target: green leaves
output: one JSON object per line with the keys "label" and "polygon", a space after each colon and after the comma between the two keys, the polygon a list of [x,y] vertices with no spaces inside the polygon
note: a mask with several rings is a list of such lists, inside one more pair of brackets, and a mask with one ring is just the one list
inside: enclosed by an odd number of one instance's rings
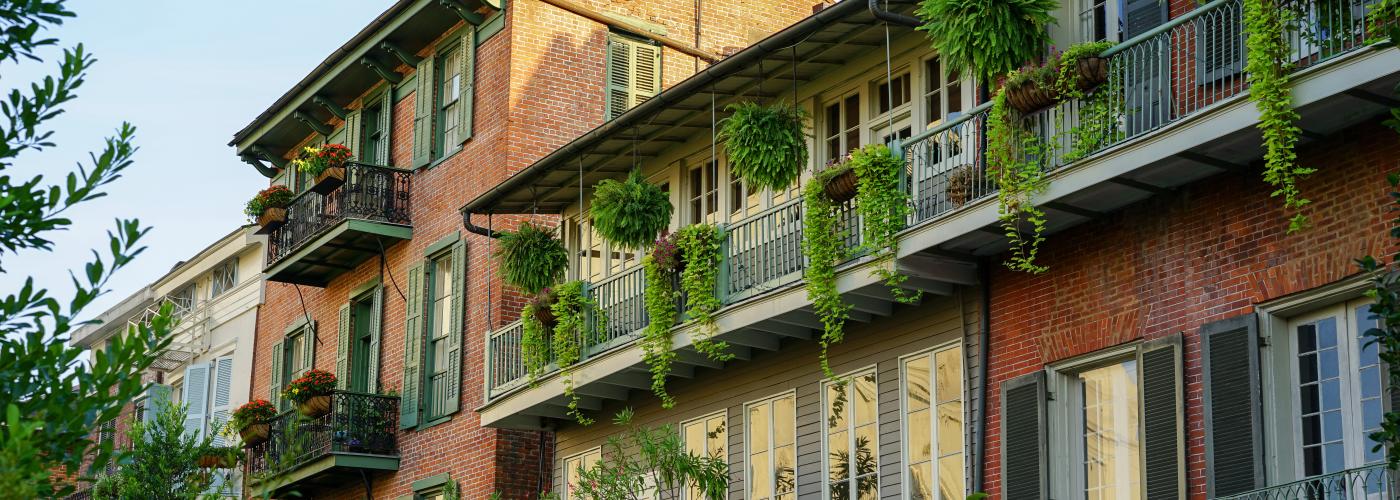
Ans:
{"label": "green leaves", "polygon": [[498,240],[500,246],[494,254],[500,261],[503,281],[533,296],[563,278],[568,266],[568,253],[562,242],[554,237],[554,230],[526,220],[515,232],[503,232]]}
{"label": "green leaves", "polygon": [[1255,102],[1260,114],[1259,128],[1262,134],[1265,150],[1264,180],[1276,188],[1270,196],[1283,198],[1285,210],[1292,211],[1287,232],[1291,234],[1309,227],[1309,219],[1300,210],[1311,201],[1302,196],[1296,184],[1299,179],[1313,173],[1314,169],[1297,166],[1295,148],[1301,131],[1295,124],[1299,116],[1292,106],[1288,74],[1292,51],[1286,29],[1288,10],[1272,0],[1245,0],[1243,4],[1243,19],[1247,57],[1246,70],[1250,87],[1250,98]]}
{"label": "green leaves", "polygon": [[643,360],[649,367],[652,377],[651,387],[653,392],[661,401],[661,406],[668,409],[674,407],[675,399],[666,391],[665,384],[673,362],[677,355],[673,350],[673,327],[676,323],[678,295],[673,286],[675,275],[674,271],[661,268],[651,254],[642,257],[645,276],[644,302],[649,322],[644,330],[640,343],[643,350]]}
{"label": "green leaves", "polygon": [[848,163],[857,176],[857,210],[861,217],[862,231],[861,248],[869,252],[874,262],[872,273],[879,277],[888,288],[895,299],[902,303],[913,303],[920,295],[900,287],[908,278],[893,267],[899,248],[897,233],[904,229],[910,211],[909,196],[900,186],[900,178],[903,164],[892,155],[888,147],[878,144],[871,144],[854,151]]}
{"label": "green leaves", "polygon": [[1056,21],[1051,14],[1060,8],[1057,0],[922,0],[915,13],[925,24],[917,29],[925,31],[950,73],[971,74],[980,82],[989,83],[1026,62],[1040,56],[1045,47],[1051,43],[1047,28]]}
{"label": "green leaves", "polygon": [[682,228],[677,235],[677,245],[686,265],[680,274],[681,290],[686,301],[688,319],[700,326],[692,343],[696,350],[717,361],[726,361],[732,358],[727,343],[712,339],[717,332],[714,315],[723,304],[716,294],[718,274],[722,262],[721,250],[725,235],[716,226],[709,224],[695,224]]}
{"label": "green leaves", "polygon": [[[998,217],[1010,245],[1010,256],[1003,262],[1009,269],[1036,274],[1044,273],[1048,268],[1035,263],[1046,222],[1045,213],[1033,204],[1032,197],[1044,191],[1046,184],[1042,162],[1053,156],[1053,146],[1045,144],[1036,134],[1025,132],[1018,126],[1008,108],[1004,87],[993,96],[993,105],[988,115],[987,150],[989,172],[994,175],[998,186]],[[1027,234],[1022,230],[1025,224],[1030,224],[1031,232]]]}
{"label": "green leaves", "polygon": [[766,188],[778,192],[787,189],[799,176],[808,159],[805,130],[807,118],[805,110],[796,106],[784,103],[777,103],[767,106],[751,102],[741,102],[728,105],[731,116],[721,121],[718,139],[724,143],[731,169],[748,183],[751,188],[760,190]]}
{"label": "green leaves", "polygon": [[669,223],[673,208],[668,195],[660,187],[646,182],[640,170],[634,169],[625,181],[605,180],[595,186],[591,210],[591,220],[601,236],[616,245],[628,249],[642,249],[653,243],[657,236]]}
{"label": "green leaves", "polygon": [[613,424],[626,429],[609,437],[602,453],[602,460],[589,464],[582,464],[577,472],[579,480],[569,493],[569,498],[592,500],[640,499],[658,497],[679,499],[681,490],[693,488],[704,496],[696,499],[720,500],[725,498],[728,490],[729,473],[726,456],[695,455],[687,451],[681,433],[670,424],[652,428],[641,427],[632,423],[634,415],[631,409],[624,409],[615,416]]}
{"label": "green leaves", "polygon": [[844,245],[847,233],[840,228],[836,206],[825,195],[823,182],[814,180],[803,187],[803,231],[802,250],[809,263],[803,272],[807,287],[807,296],[823,325],[823,332],[820,342],[820,366],[825,376],[832,379],[837,377],[830,367],[827,354],[830,345],[841,342],[844,337],[844,323],[848,318],[852,306],[843,302],[835,284],[835,267],[850,256]]}
{"label": "green leaves", "polygon": [[[572,367],[581,359],[582,347],[590,330],[597,331],[605,330],[606,319],[603,313],[586,293],[586,284],[581,281],[569,281],[554,288],[555,302],[550,306],[556,320],[551,343],[552,354],[561,374],[565,394],[569,399],[569,413],[582,425],[591,425],[594,420],[584,415],[578,406],[578,398],[574,391],[574,385],[572,377]],[[591,312],[599,318],[591,330],[588,324],[588,316]]]}

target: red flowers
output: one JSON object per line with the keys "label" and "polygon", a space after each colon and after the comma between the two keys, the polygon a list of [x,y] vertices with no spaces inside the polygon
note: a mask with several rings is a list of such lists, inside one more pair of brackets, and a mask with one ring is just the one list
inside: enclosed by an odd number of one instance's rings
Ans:
{"label": "red flowers", "polygon": [[318,369],[311,369],[302,376],[288,383],[281,395],[294,402],[300,403],[312,397],[330,394],[335,388],[337,380],[334,374]]}
{"label": "red flowers", "polygon": [[266,209],[273,208],[286,208],[295,197],[295,193],[285,186],[281,185],[273,185],[257,193],[252,199],[248,201],[245,207],[245,214],[255,221]]}
{"label": "red flowers", "polygon": [[241,428],[251,424],[262,422],[270,419],[276,415],[276,410],[270,402],[264,399],[255,399],[237,408],[232,414],[233,427],[237,428]]}

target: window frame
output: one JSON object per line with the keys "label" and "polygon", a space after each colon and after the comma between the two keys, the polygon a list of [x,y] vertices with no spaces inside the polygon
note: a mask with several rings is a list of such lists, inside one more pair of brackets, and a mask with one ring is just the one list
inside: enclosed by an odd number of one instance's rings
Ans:
{"label": "window frame", "polygon": [[[874,475],[876,487],[875,497],[879,499],[881,492],[880,476],[882,464],[880,460],[881,455],[879,438],[881,421],[879,399],[880,389],[878,365],[873,364],[865,367],[854,369],[839,375],[838,379],[847,381],[848,386],[855,378],[870,375],[874,380],[874,409],[875,419],[873,423],[876,434],[872,454],[876,461]],[[833,381],[824,379],[819,386],[819,417],[821,453],[821,476],[820,481],[823,499],[830,500],[831,474],[826,456],[831,455],[829,437],[829,425],[825,422],[828,405],[827,388],[833,385]],[[849,433],[848,444],[848,453],[855,453],[856,431],[859,426],[854,422],[855,406],[852,399],[847,399],[847,426],[839,432]],[[859,484],[860,474],[855,473],[856,464],[851,464],[852,474],[845,482],[855,485]],[[849,498],[859,498],[858,493]]]}
{"label": "window frame", "polygon": [[[451,273],[443,284],[444,297],[437,296],[440,280],[440,266],[446,267],[449,273],[459,272],[452,265],[452,255],[450,249],[427,256],[424,281],[426,286],[426,292],[424,296],[424,357],[421,365],[423,381],[419,393],[419,404],[423,410],[424,424],[429,425],[450,417],[453,412],[449,410],[437,415],[433,410],[437,391],[433,381],[435,377],[441,374],[445,377],[450,369],[450,365],[443,367],[439,371],[437,349],[443,342],[447,342],[452,334],[450,317],[453,301],[460,298],[452,296]],[[449,318],[445,325],[439,325],[439,304],[446,310],[441,312],[441,316]]]}
{"label": "window frame", "polygon": [[[724,448],[718,457],[714,457],[713,451],[708,448],[708,437],[704,442],[704,455],[722,459],[728,464],[729,460],[728,456],[731,450],[728,449],[729,445],[731,424],[729,420],[728,407],[720,410],[681,421],[677,427],[683,446],[687,453],[691,452],[689,444],[686,440],[686,430],[689,425],[698,424],[702,426],[702,432],[709,433],[708,428],[704,426],[712,419],[718,417],[722,419],[723,433],[722,444]],[[683,485],[680,489],[680,499],[685,500],[705,500],[703,499],[690,499],[690,489],[688,485]],[[728,498],[728,491],[726,490],[725,498]]]}
{"label": "window frame", "polygon": [[[741,498],[749,499],[753,482],[751,459],[754,451],[752,445],[752,435],[748,419],[750,408],[760,405],[769,405],[770,409],[768,420],[769,445],[766,450],[771,458],[776,452],[776,448],[773,444],[773,440],[776,418],[771,410],[773,403],[783,399],[791,398],[793,405],[793,414],[792,425],[794,440],[794,462],[792,498],[797,499],[797,488],[800,477],[798,473],[796,460],[800,456],[797,452],[797,420],[798,408],[795,388],[789,390],[761,398],[745,402],[743,406],[742,424],[743,433],[742,437],[743,455],[744,493]],[[770,459],[768,472],[772,480],[770,484],[776,491],[777,481],[777,468],[774,461]],[[773,500],[780,494],[771,492],[767,500]]]}
{"label": "window frame", "polygon": [[1079,387],[1078,377],[1081,373],[1131,360],[1137,362],[1133,381],[1138,391],[1138,403],[1134,409],[1137,413],[1137,433],[1139,473],[1137,484],[1141,492],[1145,485],[1145,444],[1142,413],[1142,373],[1141,360],[1138,354],[1142,341],[1134,341],[1073,358],[1045,367],[1047,392],[1060,396],[1049,399],[1046,405],[1046,417],[1047,423],[1046,444],[1049,451],[1047,471],[1051,498],[1084,498],[1087,486],[1084,468],[1084,452],[1083,405],[1082,396],[1076,396],[1073,390]]}
{"label": "window frame", "polygon": [[569,493],[572,489],[572,484],[569,479],[570,467],[569,463],[578,459],[580,466],[575,466],[575,470],[581,468],[591,468],[594,464],[586,462],[587,458],[594,455],[598,457],[594,463],[603,460],[602,446],[595,446],[593,447],[573,454],[560,459],[561,473],[560,471],[561,489],[560,500],[569,500]]}
{"label": "window frame", "polygon": [[[432,161],[445,158],[456,152],[460,145],[449,152],[447,145],[449,138],[447,134],[446,125],[449,114],[458,112],[454,106],[461,105],[461,79],[465,78],[460,60],[456,62],[456,74],[455,95],[451,101],[444,101],[443,91],[448,81],[448,62],[458,57],[461,43],[459,38],[455,38],[442,44],[442,48],[435,53],[435,66],[433,74],[433,88],[431,145],[429,157]],[[451,129],[455,132],[462,123],[458,123]]]}
{"label": "window frame", "polygon": [[960,397],[958,401],[961,407],[964,420],[963,431],[958,438],[962,445],[962,493],[961,499],[968,495],[969,440],[966,433],[968,388],[967,379],[968,373],[966,354],[960,341],[950,341],[898,357],[899,376],[901,471],[901,490],[902,498],[910,498],[910,488],[912,484],[909,467],[911,460],[909,424],[910,405],[909,400],[907,362],[922,357],[929,359],[930,391],[929,407],[931,430],[930,437],[931,441],[930,460],[934,473],[932,477],[937,495],[938,475],[938,442],[939,436],[937,432],[936,411],[939,402],[936,395],[937,353],[955,349],[960,363],[959,377]]}
{"label": "window frame", "polygon": [[[866,117],[862,124],[869,129],[867,144],[889,144],[889,140],[881,140],[881,135],[889,135],[893,138],[905,139],[913,135],[914,127],[915,100],[914,93],[914,71],[905,64],[893,69],[888,80],[883,74],[869,83],[868,100],[869,112],[863,113]],[[886,104],[879,89],[887,84],[891,84],[890,96],[893,97],[898,93],[894,91],[898,82],[902,82],[903,103],[894,104],[888,111],[881,111],[881,107]],[[893,127],[889,125],[893,116]]]}
{"label": "window frame", "polygon": [[[868,121],[866,110],[861,109],[867,102],[866,91],[863,85],[856,85],[837,92],[832,92],[830,97],[821,101],[820,114],[820,141],[817,145],[821,148],[822,166],[843,159],[845,155],[861,146],[865,140]],[[838,108],[836,124],[839,130],[831,131],[832,121],[828,113],[833,106]],[[856,122],[853,127],[849,123],[849,105],[855,103]],[[830,147],[833,140],[837,141],[838,151],[832,151]],[[849,144],[849,139],[854,136],[858,144]]]}
{"label": "window frame", "polygon": [[236,288],[239,284],[238,277],[238,256],[234,256],[228,258],[221,262],[212,269],[209,274],[210,280],[210,299],[213,300],[223,295]]}

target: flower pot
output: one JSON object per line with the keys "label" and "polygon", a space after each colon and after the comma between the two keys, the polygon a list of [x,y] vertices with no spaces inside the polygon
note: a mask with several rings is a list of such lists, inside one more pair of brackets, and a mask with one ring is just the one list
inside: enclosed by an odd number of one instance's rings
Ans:
{"label": "flower pot", "polygon": [[552,311],[552,305],[556,299],[553,292],[547,290],[536,295],[532,300],[532,305],[534,305],[534,316],[537,322],[549,330],[554,326],[556,319]]}
{"label": "flower pot", "polygon": [[975,173],[973,165],[969,164],[965,164],[954,168],[949,175],[947,182],[947,195],[954,208],[961,208],[972,196],[973,189],[975,182]]}
{"label": "flower pot", "polygon": [[237,464],[235,458],[226,450],[221,449],[219,450],[213,450],[196,458],[196,465],[201,468],[210,469],[225,469],[234,467]]}
{"label": "flower pot", "polygon": [[297,403],[297,411],[302,415],[309,418],[317,418],[325,415],[329,413],[331,409],[331,395],[317,395],[310,397],[304,401]]}
{"label": "flower pot", "polygon": [[1080,58],[1076,61],[1077,79],[1076,85],[1082,91],[1088,91],[1104,83],[1108,80],[1109,65],[1107,58],[1093,56]]}
{"label": "flower pot", "polygon": [[287,216],[287,212],[286,208],[266,208],[258,218],[259,230],[255,232],[258,234],[269,234],[285,224]]}
{"label": "flower pot", "polygon": [[343,167],[328,167],[323,170],[316,176],[314,185],[309,189],[319,194],[326,195],[331,193],[341,186],[344,182],[347,168]]}
{"label": "flower pot", "polygon": [[828,180],[824,187],[824,192],[830,201],[839,204],[844,203],[852,199],[856,196],[858,190],[857,185],[857,177],[853,169],[848,169],[844,172],[836,175]]}
{"label": "flower pot", "polygon": [[1023,114],[1027,114],[1054,105],[1060,98],[1052,88],[1043,88],[1034,81],[1029,81],[1023,84],[1006,90],[1006,100],[1015,109]]}
{"label": "flower pot", "polygon": [[264,422],[260,423],[253,423],[239,429],[240,436],[245,446],[249,447],[264,443],[268,440],[270,432],[270,424]]}

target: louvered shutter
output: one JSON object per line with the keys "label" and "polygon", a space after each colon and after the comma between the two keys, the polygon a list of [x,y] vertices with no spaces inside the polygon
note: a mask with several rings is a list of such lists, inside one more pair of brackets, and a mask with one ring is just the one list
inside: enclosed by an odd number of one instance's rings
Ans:
{"label": "louvered shutter", "polygon": [[607,67],[608,71],[606,88],[607,94],[607,116],[609,120],[616,118],[622,114],[630,107],[631,99],[632,52],[630,42],[621,36],[610,34],[608,40]]}
{"label": "louvered shutter", "polygon": [[459,408],[461,385],[462,347],[464,302],[464,276],[466,272],[465,242],[460,241],[452,246],[450,266],[453,271],[451,287],[452,301],[450,305],[450,329],[447,335],[446,358],[449,364],[446,382],[447,388],[447,397],[442,407],[445,412],[456,412]]}
{"label": "louvered shutter", "polygon": [[275,409],[282,410],[280,394],[285,384],[283,379],[284,347],[283,341],[278,341],[272,345],[270,383],[268,400]]}
{"label": "louvered shutter", "polygon": [[352,155],[350,159],[355,160],[360,159],[360,148],[362,135],[361,116],[361,110],[357,110],[352,111],[347,115],[343,129],[344,131],[344,140],[343,144],[349,149]]}
{"label": "louvered shutter", "polygon": [[302,330],[303,340],[301,343],[303,349],[301,354],[302,358],[302,370],[297,373],[297,376],[301,376],[314,367],[314,362],[317,334],[317,325],[315,321],[311,319]]}
{"label": "louvered shutter", "polygon": [[1046,438],[1045,373],[1038,371],[1002,383],[1002,418],[1001,422],[1002,466],[1003,488],[1003,498],[1014,499],[1047,499],[1046,463]]}
{"label": "louvered shutter", "polygon": [[424,289],[424,268],[421,262],[411,267],[408,273],[407,282],[408,291],[406,298],[403,375],[400,408],[400,428],[409,428],[417,425],[419,415],[420,387],[421,377],[420,370],[423,354],[423,323],[422,319],[423,307],[422,301]]}
{"label": "louvered shutter", "polygon": [[232,408],[231,387],[233,376],[233,357],[220,357],[213,362],[213,375],[208,429],[213,437],[213,446],[223,446],[228,445],[224,431],[224,427],[231,417]]}
{"label": "louvered shutter", "polygon": [[349,388],[349,384],[351,352],[354,338],[350,303],[345,303],[339,309],[338,313],[337,345],[335,373],[337,380],[336,385],[338,389],[344,390]]}
{"label": "louvered shutter", "polygon": [[374,289],[369,322],[370,336],[370,343],[368,349],[368,363],[366,388],[370,393],[378,393],[378,383],[380,356],[381,324],[383,287],[379,286]]}
{"label": "louvered shutter", "polygon": [[467,32],[461,37],[460,46],[456,57],[459,57],[459,69],[461,73],[458,109],[460,115],[457,128],[458,134],[457,143],[464,143],[472,137],[473,130],[474,86],[476,51],[475,37],[476,31],[475,26],[469,26]]}
{"label": "louvered shutter", "polygon": [[371,160],[380,165],[391,166],[392,151],[392,122],[394,103],[394,90],[391,85],[381,95],[382,102],[379,116],[380,146],[376,149],[377,157]]}
{"label": "louvered shutter", "polygon": [[659,93],[661,89],[661,63],[662,47],[647,43],[632,41],[633,57],[632,100],[630,107],[638,105]]}
{"label": "louvered shutter", "polygon": [[185,371],[184,378],[184,387],[181,401],[186,407],[186,417],[184,423],[184,435],[199,440],[203,438],[209,401],[210,378],[212,365],[208,363],[196,363],[188,366]]}
{"label": "louvered shutter", "polygon": [[1141,417],[1143,432],[1145,499],[1172,499],[1185,498],[1184,483],[1184,454],[1181,437],[1183,433],[1181,367],[1181,337],[1179,334],[1141,344],[1138,352],[1141,389]]}
{"label": "louvered shutter", "polygon": [[1200,330],[1203,379],[1206,447],[1207,497],[1215,497],[1244,492],[1262,486],[1262,453],[1257,326],[1253,313],[1203,325]]}
{"label": "louvered shutter", "polygon": [[434,99],[433,63],[434,58],[426,57],[417,65],[416,78],[415,107],[412,168],[424,167],[430,162],[432,149],[431,140],[432,136]]}

